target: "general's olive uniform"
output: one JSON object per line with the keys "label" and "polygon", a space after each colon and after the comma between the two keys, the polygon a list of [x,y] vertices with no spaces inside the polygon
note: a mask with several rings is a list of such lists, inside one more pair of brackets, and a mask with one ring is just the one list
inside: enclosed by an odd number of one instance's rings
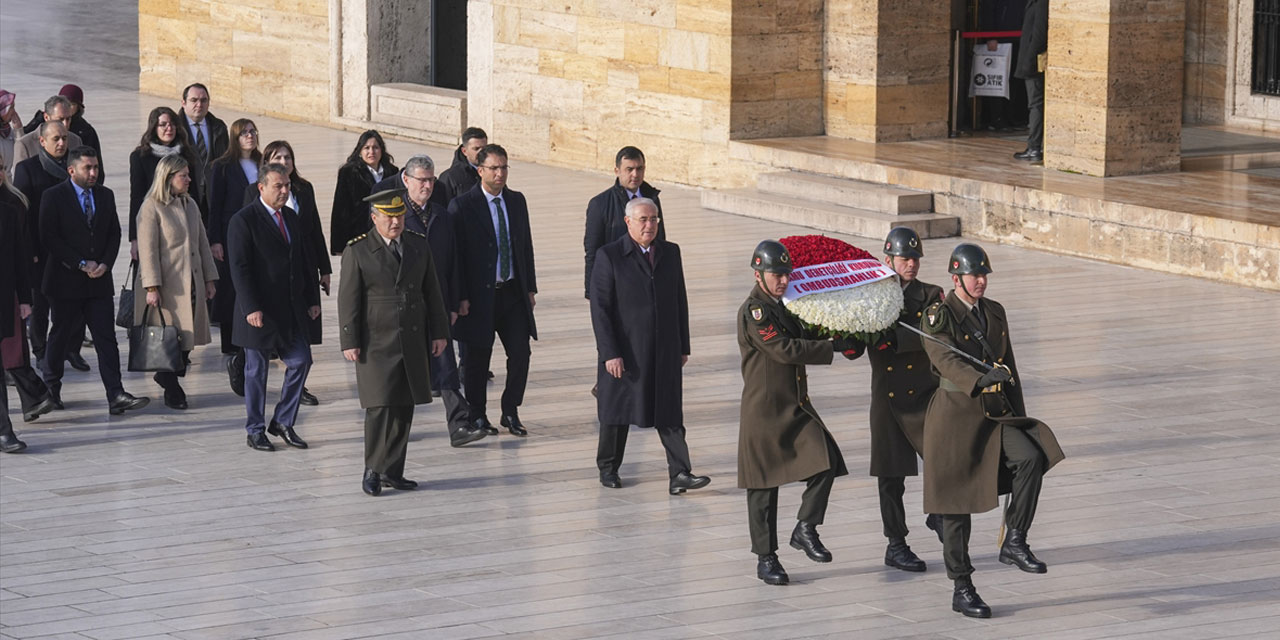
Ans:
{"label": "general's olive uniform", "polygon": [[[885,341],[868,349],[872,372],[872,390],[869,422],[871,434],[870,475],[878,478],[881,513],[885,536],[890,539],[905,538],[908,532],[903,504],[904,477],[918,475],[917,455],[924,456],[924,430],[925,414],[929,401],[938,385],[938,377],[933,371],[920,337],[907,329],[896,327]],[[914,279],[903,290],[905,305],[899,320],[919,328],[925,307],[943,298],[943,289]]]}
{"label": "general's olive uniform", "polygon": [[405,454],[414,405],[431,403],[430,342],[449,339],[449,324],[427,239],[417,231],[405,230],[399,239],[401,255],[398,259],[381,235],[375,230],[351,240],[343,253],[338,299],[342,349],[362,349],[356,368],[360,405],[367,410],[365,425],[366,468],[384,477],[403,478]]}
{"label": "general's olive uniform", "polygon": [[842,454],[808,398],[805,364],[831,364],[834,355],[831,341],[806,337],[803,327],[774,299],[757,285],[739,309],[738,336],[744,385],[741,406],[738,463],[738,487],[748,489],[748,509],[753,551],[756,555],[772,554],[777,548],[777,486],[803,480],[807,482],[797,519],[812,525],[822,524],[834,477],[848,474]]}
{"label": "general's olive uniform", "polygon": [[[1025,532],[1031,525],[1039,495],[1042,475],[1065,457],[1053,433],[1046,424],[1026,416],[1019,375],[1009,335],[1005,309],[994,300],[981,299],[973,312],[952,290],[943,301],[932,304],[924,311],[924,330],[938,340],[993,365],[1007,365],[1015,383],[1002,385],[1002,393],[986,393],[976,387],[984,372],[977,365],[937,344],[925,340],[924,348],[942,380],[928,407],[924,425],[924,511],[944,514],[944,557],[949,575],[953,580],[973,573],[967,550],[971,514],[988,511],[998,506],[998,494],[1013,491],[1005,521],[1010,529]],[[992,352],[987,354],[978,336],[984,337]]]}

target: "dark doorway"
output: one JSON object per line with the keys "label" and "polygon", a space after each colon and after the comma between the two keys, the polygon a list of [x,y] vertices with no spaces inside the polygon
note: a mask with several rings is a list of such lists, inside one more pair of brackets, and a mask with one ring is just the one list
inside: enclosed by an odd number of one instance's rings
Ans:
{"label": "dark doorway", "polygon": [[460,90],[466,90],[467,70],[467,19],[466,0],[432,0],[432,85],[439,87]]}

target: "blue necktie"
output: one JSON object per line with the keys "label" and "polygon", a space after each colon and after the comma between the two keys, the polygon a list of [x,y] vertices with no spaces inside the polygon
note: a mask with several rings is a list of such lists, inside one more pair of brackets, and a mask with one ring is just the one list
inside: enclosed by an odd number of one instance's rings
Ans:
{"label": "blue necktie", "polygon": [[94,216],[94,211],[92,199],[89,190],[84,190],[82,202],[84,212],[86,216],[86,220],[91,226]]}

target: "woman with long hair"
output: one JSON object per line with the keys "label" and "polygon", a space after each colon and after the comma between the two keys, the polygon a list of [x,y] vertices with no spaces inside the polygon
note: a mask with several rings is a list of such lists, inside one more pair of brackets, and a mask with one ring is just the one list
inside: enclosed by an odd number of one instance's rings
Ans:
{"label": "woman with long hair", "polygon": [[232,390],[238,395],[243,395],[244,359],[243,352],[232,343],[232,333],[235,293],[229,270],[229,263],[224,249],[230,220],[243,206],[243,194],[249,185],[256,183],[262,155],[258,148],[258,132],[253,120],[237,119],[229,128],[229,143],[226,152],[211,164],[208,176],[208,239],[219,276],[218,289],[213,306],[213,318],[219,322],[222,353],[229,356],[227,368]]}
{"label": "woman with long hair", "polygon": [[[139,261],[136,286],[139,291],[145,290],[145,296],[134,295],[134,323],[140,325],[156,317],[152,310],[158,310],[165,323],[177,328],[184,364],[187,356],[196,346],[210,343],[211,335],[206,301],[215,295],[218,275],[199,209],[190,193],[193,180],[190,163],[180,155],[172,154],[159,159],[151,186],[137,216]],[[187,396],[177,380],[186,373],[182,371],[156,373],[153,378],[164,390],[164,404],[172,409],[183,410],[187,408]]]}
{"label": "woman with long hair", "polygon": [[[138,255],[136,225],[136,217],[145,197],[151,188],[157,164],[165,155],[176,154],[182,156],[192,167],[196,166],[196,159],[187,139],[187,134],[177,114],[169,107],[161,106],[152,110],[148,117],[148,123],[139,143],[129,156],[130,176],[129,238],[131,247],[131,256],[135,261]],[[193,191],[189,196],[199,201],[199,194]]]}
{"label": "woman with long hair", "polygon": [[394,159],[387,151],[382,136],[375,130],[369,130],[361,134],[355,147],[338,172],[331,217],[330,248],[332,255],[340,255],[350,240],[368,231],[372,224],[369,215],[369,207],[362,199],[371,194],[373,186],[386,177],[394,175],[400,170],[393,164]]}

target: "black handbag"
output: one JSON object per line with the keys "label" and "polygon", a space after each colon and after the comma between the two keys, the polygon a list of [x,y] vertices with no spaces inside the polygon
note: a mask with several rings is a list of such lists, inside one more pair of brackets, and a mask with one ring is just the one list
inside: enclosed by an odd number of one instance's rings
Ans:
{"label": "black handbag", "polygon": [[183,359],[178,331],[175,326],[166,324],[162,312],[156,309],[160,316],[160,326],[151,326],[146,323],[153,307],[149,305],[144,312],[142,325],[129,327],[129,345],[128,370],[132,372],[177,372],[183,370]]}
{"label": "black handbag", "polygon": [[126,280],[122,285],[119,300],[119,306],[115,321],[118,327],[129,329],[133,326],[134,314],[134,284],[138,262],[134,259],[130,264]]}

